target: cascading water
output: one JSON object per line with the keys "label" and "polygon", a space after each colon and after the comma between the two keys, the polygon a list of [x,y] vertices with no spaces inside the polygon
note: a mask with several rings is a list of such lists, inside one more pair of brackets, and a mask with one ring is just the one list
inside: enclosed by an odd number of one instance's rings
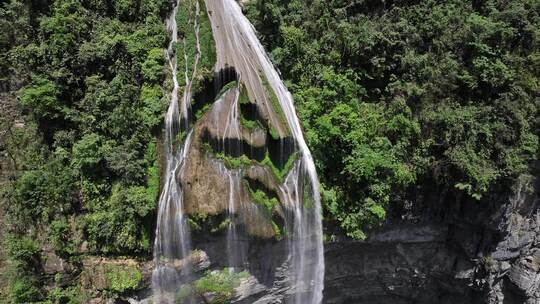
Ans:
{"label": "cascading water", "polygon": [[[318,180],[312,156],[305,142],[298,119],[296,115],[291,94],[287,90],[257,38],[253,27],[242,13],[238,4],[233,0],[207,0],[206,5],[211,17],[217,51],[217,69],[223,68],[229,65],[234,67],[246,85],[251,97],[256,100],[263,100],[269,98],[264,96],[263,88],[266,80],[273,91],[285,116],[288,127],[301,155],[292,169],[287,176],[281,190],[294,217],[292,225],[292,234],[289,238],[290,253],[295,291],[295,302],[299,304],[311,303],[316,304],[322,301],[324,270],[320,198]],[[267,111],[271,114],[274,110],[270,102],[266,102]],[[278,132],[288,133],[286,131],[278,130]],[[281,125],[277,121],[276,126]]]}
{"label": "cascading water", "polygon": [[[178,41],[176,15],[178,11],[179,0],[177,1],[173,11],[167,21],[167,28],[171,35],[171,40],[166,52],[172,76],[173,84],[170,103],[165,118],[165,124],[164,153],[166,162],[163,187],[159,198],[157,223],[155,235],[154,250],[154,260],[155,266],[152,276],[152,287],[154,294],[154,303],[175,303],[175,294],[179,286],[190,280],[191,271],[188,257],[191,249],[189,228],[183,210],[183,190],[179,181],[182,179],[186,157],[191,144],[192,131],[188,131],[189,124],[188,117],[188,102],[191,98],[191,82],[186,68],[185,75],[187,84],[182,99],[182,111],[179,110],[178,93],[180,88],[177,77],[177,59],[174,48]],[[175,147],[175,140],[179,134],[188,133],[181,147]]]}
{"label": "cascading water", "polygon": [[[172,144],[167,141],[166,153],[167,163],[164,188],[160,196],[156,233],[156,237],[154,247],[154,258],[155,268],[152,275],[152,285],[154,292],[156,303],[174,303],[174,294],[178,286],[189,279],[191,271],[188,263],[179,264],[179,261],[189,256],[190,248],[189,230],[183,212],[183,201],[182,190],[176,179],[177,175],[182,176],[182,170],[186,156],[191,140],[191,132],[186,138],[184,146],[174,156]],[[167,119],[166,128],[172,132],[172,120]]]}
{"label": "cascading water", "polygon": [[[227,215],[229,223],[227,229],[227,248],[228,266],[234,269],[241,269],[245,264],[245,250],[242,238],[238,230],[238,224],[235,216],[239,208],[238,203],[240,200],[238,193],[240,188],[241,169],[231,170],[227,168],[220,162],[216,162],[215,167],[219,168],[220,175],[227,179],[228,183],[228,196]],[[225,118],[225,122],[219,134],[218,143],[223,151],[230,150],[235,150],[238,152],[242,150],[241,145],[233,140],[241,137],[238,108],[239,91],[238,87],[236,87],[224,93],[214,104],[210,123],[216,126],[222,125],[220,120]]]}
{"label": "cascading water", "polygon": [[[165,120],[165,148],[166,168],[164,185],[160,196],[154,255],[155,267],[153,277],[154,303],[175,303],[175,294],[183,284],[189,284],[200,274],[192,271],[189,260],[191,247],[189,230],[184,213],[189,212],[208,214],[227,214],[227,266],[237,270],[251,270],[248,253],[250,235],[266,238],[282,236],[280,229],[274,220],[283,219],[288,256],[285,262],[279,262],[277,271],[285,276],[285,280],[264,283],[273,290],[284,290],[280,296],[285,303],[318,304],[322,302],[324,267],[319,187],[313,160],[304,139],[291,97],[256,36],[255,31],[234,0],[205,0],[206,9],[212,32],[215,44],[216,60],[214,68],[219,82],[223,71],[234,70],[236,85],[231,85],[215,100],[204,100],[212,104],[189,130],[188,111],[193,100],[191,91],[201,89],[192,82],[198,77],[197,68],[201,54],[198,19],[200,15],[199,0],[188,1],[197,14],[192,23],[197,45],[194,57],[189,60],[184,36],[185,84],[180,105],[177,96],[180,89],[176,76],[177,67],[174,46],[178,43],[176,20],[179,1],[168,20],[168,28],[171,33],[171,43],[166,53],[173,76],[173,86],[171,101]],[[181,148],[176,148],[174,143],[179,134],[188,134]],[[244,116],[247,108],[255,112],[251,117]],[[226,83],[217,83],[215,90],[219,91]],[[244,124],[246,120],[251,120],[251,128]],[[191,69],[187,67],[188,62],[193,63]],[[231,168],[231,159],[237,164]]]}

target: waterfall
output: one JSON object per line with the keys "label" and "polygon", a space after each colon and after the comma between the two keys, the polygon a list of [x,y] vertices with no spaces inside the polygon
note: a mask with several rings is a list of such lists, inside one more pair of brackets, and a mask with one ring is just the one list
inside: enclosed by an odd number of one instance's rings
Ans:
{"label": "waterfall", "polygon": [[[178,94],[180,90],[177,78],[177,60],[183,54],[175,54],[174,47],[176,43],[186,43],[185,38],[178,42],[176,19],[179,0],[167,21],[171,42],[166,52],[173,79],[171,101],[165,119],[164,151],[166,163],[164,181],[159,202],[154,253],[155,267],[152,278],[155,303],[175,303],[175,295],[182,286],[190,283],[201,274],[191,270],[190,260],[191,244],[185,211],[210,205],[213,211],[223,212],[227,217],[226,251],[228,266],[236,270],[248,269],[248,235],[271,237],[282,235],[271,217],[277,214],[284,220],[288,258],[279,268],[286,272],[286,281],[274,281],[273,289],[281,289],[284,282],[289,290],[282,295],[287,303],[306,304],[320,304],[322,300],[324,265],[319,185],[312,156],[305,142],[291,96],[256,36],[255,30],[234,0],[205,0],[206,7],[215,43],[216,59],[214,68],[217,75],[231,68],[235,71],[237,83],[214,100],[206,100],[213,104],[192,127],[189,123],[189,115],[194,80],[198,78],[197,69],[202,50],[199,41],[199,23],[195,19],[193,25],[197,50],[193,61],[189,60],[184,48],[183,58],[186,62],[184,95],[179,103]],[[272,206],[258,205],[250,182],[257,184],[259,180],[280,203]],[[245,119],[241,105],[257,109],[256,118],[262,127],[250,129],[241,124],[241,119]],[[202,140],[216,140],[214,146],[198,152]],[[231,157],[240,162],[238,155],[244,157],[240,165],[233,167],[226,165],[226,160]],[[199,1],[195,1],[196,18],[200,16]],[[174,144],[180,136],[185,138],[181,147]],[[260,156],[261,150],[265,152],[265,164]],[[194,62],[190,74],[187,62]],[[198,168],[207,175],[200,177]],[[255,159],[248,158],[246,152],[251,156],[258,155]],[[215,196],[203,196],[208,191]],[[274,170],[284,170],[279,175]],[[183,182],[190,186],[183,189]],[[195,153],[189,153],[192,145]],[[208,139],[204,139],[203,134],[208,134]],[[250,151],[244,151],[247,144]]]}
{"label": "waterfall", "polygon": [[[210,122],[218,132],[218,139],[223,150],[240,149],[242,148],[239,146],[231,146],[232,144],[226,146],[229,139],[240,139],[241,135],[238,110],[239,89],[236,87],[224,93],[213,105],[210,119]],[[220,120],[226,120],[223,122]]]}
{"label": "waterfall", "polygon": [[[216,42],[217,59],[216,68],[220,69],[230,65],[234,67],[247,87],[248,93],[253,100],[261,101],[269,99],[264,96],[263,88],[265,79],[275,94],[286,119],[287,126],[298,147],[301,156],[287,176],[284,184],[281,189],[288,201],[284,203],[290,207],[294,216],[292,226],[292,234],[289,238],[291,268],[295,293],[295,302],[299,304],[314,304],[322,302],[322,295],[324,275],[324,265],[319,185],[314,163],[311,154],[303,137],[302,131],[293,104],[292,98],[256,36],[254,28],[243,14],[238,4],[233,0],[207,0],[206,5],[211,17],[213,31]],[[264,105],[269,113],[275,112],[270,103],[266,101]],[[287,130],[277,129],[282,134],[286,134]],[[280,126],[280,122],[275,122],[276,126]],[[270,120],[277,120],[270,115]]]}
{"label": "waterfall", "polygon": [[[239,195],[240,189],[241,169],[230,170],[224,166],[221,162],[215,161],[214,166],[218,168],[220,173],[228,182],[228,194],[227,215],[229,223],[227,229],[227,250],[228,266],[234,269],[241,269],[246,265],[245,255],[245,249],[243,243],[243,238],[237,228],[238,224],[236,220],[236,215],[239,210],[238,202],[240,201]],[[242,148],[241,144],[229,139],[241,139],[241,134],[239,122],[238,101],[240,92],[238,86],[224,93],[218,100],[216,100],[213,106],[209,123],[217,129],[221,126],[218,136],[219,144],[224,151],[234,151],[241,152]],[[225,120],[224,125],[220,120]]]}
{"label": "waterfall", "polygon": [[[191,82],[186,68],[184,75],[187,84],[183,94],[181,111],[179,109],[178,98],[179,86],[177,72],[177,57],[174,51],[174,47],[178,40],[176,16],[178,10],[179,0],[178,0],[171,14],[167,20],[167,28],[171,35],[171,41],[165,53],[168,61],[172,76],[173,84],[170,103],[165,118],[165,133],[164,142],[165,170],[163,187],[159,199],[157,220],[154,245],[154,270],[152,274],[152,286],[155,303],[175,303],[175,293],[182,284],[189,281],[191,274],[191,266],[189,262],[189,257],[191,250],[189,228],[184,214],[183,193],[180,181],[183,175],[185,162],[192,140],[192,132],[189,128],[188,113],[189,100],[191,99]],[[176,138],[187,134],[181,147],[175,147]],[[197,57],[193,65],[197,65]]]}

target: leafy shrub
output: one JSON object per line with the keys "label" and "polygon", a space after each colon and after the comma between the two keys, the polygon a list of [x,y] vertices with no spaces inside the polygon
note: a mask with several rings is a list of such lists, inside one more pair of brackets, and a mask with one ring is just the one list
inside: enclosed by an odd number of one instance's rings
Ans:
{"label": "leafy shrub", "polygon": [[27,171],[19,177],[15,186],[14,197],[14,203],[10,210],[11,215],[22,225],[42,220],[46,222],[60,214],[64,214],[71,211],[74,200],[74,179],[70,169],[63,164],[58,160],[53,160],[42,168],[38,170]]}
{"label": "leafy shrub", "polygon": [[152,85],[144,84],[142,88],[140,97],[143,104],[144,105],[141,111],[142,119],[145,125],[150,129],[152,129],[161,124],[163,120],[163,115],[164,111],[162,101],[163,94],[160,86],[156,85]]}
{"label": "leafy shrub", "polygon": [[41,251],[38,243],[29,237],[23,236],[18,236],[11,234],[6,237],[5,242],[8,256],[11,261],[15,263],[15,267],[20,271],[27,272],[32,272],[38,269],[40,262],[40,253]]}
{"label": "leafy shrub", "polygon": [[88,240],[90,247],[93,251],[111,253],[146,253],[150,252],[151,246],[150,241],[151,219],[155,206],[155,198],[150,198],[145,187],[140,186],[136,186],[124,188],[119,184],[115,184],[112,189],[112,193],[109,199],[103,203],[99,203],[92,207],[91,212],[83,218],[83,229]]}
{"label": "leafy shrub", "polygon": [[229,268],[226,268],[220,271],[208,271],[205,276],[194,282],[193,287],[194,292],[201,297],[206,298],[205,294],[209,292],[212,296],[212,301],[207,303],[218,304],[224,304],[228,303],[233,295],[234,288],[235,288],[240,284],[240,280],[250,275],[246,272],[240,272],[238,273]]}
{"label": "leafy shrub", "polygon": [[18,277],[10,282],[9,290],[9,294],[11,299],[14,303],[30,303],[38,301],[41,297],[41,292],[37,286],[37,282],[34,282],[30,279],[22,277]]}
{"label": "leafy shrub", "polygon": [[52,221],[49,226],[48,237],[48,241],[53,247],[57,254],[62,257],[67,257],[73,254],[75,250],[75,246],[72,240],[71,228],[66,220],[61,219]]}
{"label": "leafy shrub", "polygon": [[135,290],[139,288],[142,281],[142,274],[135,266],[115,265],[106,265],[105,273],[107,282],[107,289],[113,291],[117,293],[122,293],[131,290]]}
{"label": "leafy shrub", "polygon": [[75,143],[73,147],[72,164],[76,169],[81,170],[82,173],[90,173],[99,163],[103,161],[103,154],[102,147],[103,141],[102,137],[95,133],[91,133],[83,136],[79,141]]}
{"label": "leafy shrub", "polygon": [[269,198],[265,192],[259,189],[255,191],[254,191],[250,189],[250,192],[253,199],[255,203],[263,207],[267,210],[269,214],[273,213],[274,209],[279,203],[279,202],[276,197]]}
{"label": "leafy shrub", "polygon": [[39,118],[53,119],[59,117],[62,113],[64,106],[59,99],[58,96],[60,92],[55,83],[41,75],[33,75],[30,85],[23,89],[21,93],[21,102],[23,106],[32,109],[33,113]]}
{"label": "leafy shrub", "polygon": [[80,304],[85,303],[82,296],[83,292],[79,286],[70,286],[63,288],[56,288],[51,291],[47,299],[53,303],[72,304]]}
{"label": "leafy shrub", "polygon": [[163,81],[164,71],[164,53],[163,49],[159,48],[154,48],[149,51],[146,59],[143,63],[141,69],[142,74],[145,80],[150,83],[154,83],[159,84]]}
{"label": "leafy shrub", "polygon": [[5,241],[7,255],[10,262],[9,291],[9,296],[14,303],[25,303],[34,302],[40,299],[42,295],[36,276],[40,267],[40,248],[36,241],[28,237],[10,234],[5,237]]}

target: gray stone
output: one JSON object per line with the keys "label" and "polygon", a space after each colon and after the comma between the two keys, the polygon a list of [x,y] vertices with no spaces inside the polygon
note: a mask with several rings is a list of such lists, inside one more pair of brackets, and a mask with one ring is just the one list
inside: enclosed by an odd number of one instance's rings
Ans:
{"label": "gray stone", "polygon": [[521,262],[514,265],[509,272],[508,277],[509,279],[524,295],[531,296],[539,289],[540,285],[540,273],[531,268],[529,264],[523,260]]}
{"label": "gray stone", "polygon": [[52,252],[45,252],[43,257],[44,261],[43,268],[44,273],[51,275],[53,275],[57,273],[61,273],[70,272],[72,268],[71,265],[61,258],[54,253]]}
{"label": "gray stone", "polygon": [[235,290],[235,297],[231,303],[238,303],[257,295],[259,295],[267,290],[266,286],[262,285],[258,281],[254,276],[250,276],[244,280],[243,278],[240,284]]}

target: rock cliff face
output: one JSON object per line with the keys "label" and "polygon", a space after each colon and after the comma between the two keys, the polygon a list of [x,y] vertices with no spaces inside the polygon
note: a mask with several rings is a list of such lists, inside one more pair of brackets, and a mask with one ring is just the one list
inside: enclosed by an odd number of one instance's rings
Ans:
{"label": "rock cliff face", "polygon": [[[517,195],[493,200],[488,203],[472,201],[461,198],[432,194],[431,199],[424,198],[425,204],[409,204],[410,209],[395,205],[390,221],[379,230],[372,232],[367,242],[340,240],[325,244],[325,259],[326,263],[324,303],[371,304],[410,304],[414,303],[437,304],[535,304],[540,303],[540,229],[539,200],[534,182],[522,187]],[[252,277],[245,279],[237,289],[233,303],[271,303],[276,296],[282,298],[290,291],[285,283],[279,284],[279,280],[284,280],[287,270],[282,267],[287,256],[285,241],[255,242],[245,239]],[[228,262],[224,249],[227,245],[226,233],[222,231],[212,231],[207,227],[193,233],[194,246],[204,252],[204,258],[197,262],[201,271],[226,267]],[[147,263],[139,266],[142,276],[141,291],[127,295],[122,299],[117,299],[117,303],[151,303],[151,293],[149,288],[152,266]],[[99,290],[106,280],[106,275],[99,272],[109,264],[130,262],[89,261],[84,263],[86,277],[99,283],[89,285],[88,290]]]}
{"label": "rock cliff face", "polygon": [[367,242],[336,242],[326,245],[325,254],[327,268],[325,282],[325,303],[383,303],[387,304],[424,303],[458,303],[471,304],[475,303],[534,304],[540,303],[540,203],[538,195],[538,179],[522,182],[515,195],[494,194],[481,203],[461,197],[454,197],[435,191],[413,203],[395,205],[392,211],[393,216],[381,230],[373,232]]}
{"label": "rock cliff face", "polygon": [[[437,304],[540,304],[540,199],[538,195],[539,185],[537,180],[524,181],[514,195],[497,193],[481,202],[453,196],[436,190],[418,197],[416,201],[396,204],[392,208],[388,222],[380,229],[371,233],[366,242],[339,240],[325,244],[326,273],[323,303],[372,304],[410,304],[414,303]],[[245,278],[237,288],[231,303],[270,303],[277,298],[286,300],[291,291],[286,283],[287,269],[286,265],[287,253],[286,241],[273,241],[246,239],[237,240],[244,243],[252,276]],[[136,282],[126,281],[121,285],[137,284],[136,292],[130,291],[114,303],[151,303],[150,279],[153,266],[151,261],[145,263],[128,260],[95,259],[83,260],[81,276],[84,280],[88,301],[94,303],[105,303],[101,293],[112,288],[112,279],[119,277],[118,270],[137,274],[141,278]],[[222,269],[229,263],[225,250],[227,246],[227,234],[225,230],[214,230],[208,225],[193,232],[193,246],[199,250],[192,262],[200,274],[210,269]],[[69,279],[70,266],[53,255],[47,257],[44,271],[50,275],[63,274]]]}
{"label": "rock cliff face", "polygon": [[[325,244],[325,287],[323,303],[372,304],[410,304],[414,303],[437,304],[536,304],[540,303],[540,204],[538,179],[523,181],[513,195],[495,193],[484,201],[480,202],[434,190],[429,194],[418,196],[416,201],[393,205],[388,222],[380,229],[371,233],[369,239],[364,242],[340,240]],[[254,243],[246,241],[249,262],[253,276],[240,286],[232,303],[273,303],[272,299],[284,297],[290,291],[285,284],[272,284],[285,276],[287,270],[282,267],[287,256],[284,241]],[[226,246],[225,233],[202,231],[194,234],[195,246],[208,254],[208,265],[213,268],[225,267],[227,263],[223,250]]]}

